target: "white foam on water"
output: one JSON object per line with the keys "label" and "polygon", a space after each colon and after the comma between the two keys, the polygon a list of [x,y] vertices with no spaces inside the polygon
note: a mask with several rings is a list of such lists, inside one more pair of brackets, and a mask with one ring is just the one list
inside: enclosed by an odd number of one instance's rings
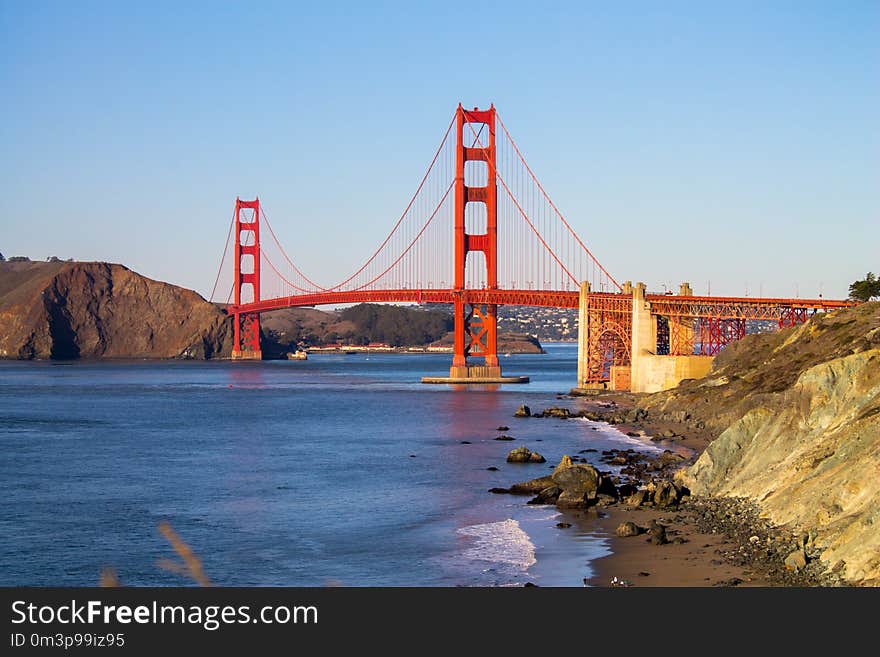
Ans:
{"label": "white foam on water", "polygon": [[663,452],[664,449],[656,445],[644,442],[646,439],[642,438],[630,437],[618,431],[620,435],[614,437],[617,441],[640,448],[639,451],[648,452]]}
{"label": "white foam on water", "polygon": [[[556,509],[545,505],[540,505],[536,506],[526,506],[523,510],[528,516],[528,521],[549,521],[559,517],[563,514]],[[544,515],[537,515],[542,513]]]}
{"label": "white foam on water", "polygon": [[639,451],[648,452],[662,452],[663,448],[649,442],[649,435],[641,438],[629,436],[612,425],[602,422],[590,420],[586,418],[575,418],[578,420],[599,428],[603,433],[606,438],[613,439],[614,441],[640,448]]}
{"label": "white foam on water", "polygon": [[482,561],[518,572],[524,572],[535,563],[535,547],[527,534],[513,518],[502,521],[467,526],[457,529],[458,533],[473,539],[472,544],[462,553],[465,558],[476,561]]}

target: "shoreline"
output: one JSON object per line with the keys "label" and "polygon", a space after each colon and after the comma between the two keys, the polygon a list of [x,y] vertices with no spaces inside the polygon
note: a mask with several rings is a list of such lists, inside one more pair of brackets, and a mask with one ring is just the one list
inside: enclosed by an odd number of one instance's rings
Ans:
{"label": "shoreline", "polygon": [[[581,509],[559,509],[570,523],[607,541],[609,554],[589,561],[592,574],[583,584],[593,587],[633,586],[665,587],[808,586],[846,585],[838,577],[825,573],[805,534],[772,526],[760,516],[760,510],[751,501],[721,497],[692,497],[685,495],[679,503],[668,507],[632,506],[624,501]],[[696,417],[686,421],[636,419],[631,412],[638,407],[639,395],[604,391],[595,395],[568,397],[573,415],[608,424],[627,436],[639,439],[662,450],[659,456],[637,457],[627,463],[629,481],[644,486],[650,481],[672,481],[674,472],[693,463],[714,438]],[[805,568],[789,569],[784,558],[801,549],[807,552],[809,564]],[[653,543],[646,530],[655,522],[664,526],[666,539],[660,544]],[[640,528],[640,535],[621,537],[616,531],[622,523],[633,523]],[[607,454],[595,465],[601,472],[610,462],[612,455]],[[633,474],[630,464],[637,464]]]}

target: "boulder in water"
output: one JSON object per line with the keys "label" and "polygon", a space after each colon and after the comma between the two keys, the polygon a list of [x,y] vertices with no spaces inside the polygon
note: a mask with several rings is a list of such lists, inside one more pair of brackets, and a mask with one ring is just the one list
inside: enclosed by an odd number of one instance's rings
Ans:
{"label": "boulder in water", "polygon": [[531,499],[528,503],[537,505],[546,504],[555,504],[562,491],[558,486],[549,486],[546,488],[541,490],[535,498]]}
{"label": "boulder in water", "polygon": [[533,452],[525,447],[519,447],[510,451],[506,460],[510,463],[543,463],[547,460],[543,456],[536,452]]}
{"label": "boulder in water", "polygon": [[556,486],[550,476],[546,476],[533,479],[528,481],[515,484],[510,487],[510,492],[514,494],[537,494],[549,487]]}

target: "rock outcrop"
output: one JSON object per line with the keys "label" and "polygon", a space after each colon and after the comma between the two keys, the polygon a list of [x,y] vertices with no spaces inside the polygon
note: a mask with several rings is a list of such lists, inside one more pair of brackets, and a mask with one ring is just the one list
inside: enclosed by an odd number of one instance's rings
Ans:
{"label": "rock outcrop", "polygon": [[525,447],[517,447],[509,452],[506,459],[508,463],[545,463],[545,458],[540,454],[532,451]]}
{"label": "rock outcrop", "polygon": [[615,503],[619,498],[619,493],[611,480],[605,477],[591,465],[584,463],[575,463],[570,456],[564,455],[550,477],[543,477],[513,485],[507,492],[518,494],[537,493],[536,497],[528,503],[533,504],[555,504],[561,508],[583,508],[592,506],[598,503],[603,504]]}
{"label": "rock outcrop", "polygon": [[209,358],[229,355],[231,350],[231,323],[221,310],[193,291],[144,277],[118,264],[91,262],[59,262],[55,263],[16,262],[0,264],[0,323],[5,328],[0,336],[0,358],[24,359],[57,358]]}
{"label": "rock outcrop", "polygon": [[557,506],[569,508],[583,507],[594,503],[598,493],[603,483],[603,478],[596,468],[588,464],[580,463],[573,463],[572,459],[565,455],[551,476],[552,482],[562,490],[557,500]]}
{"label": "rock outcrop", "polygon": [[556,486],[554,482],[550,476],[546,476],[533,479],[528,481],[515,484],[509,488],[509,492],[513,494],[536,494],[550,487]]}
{"label": "rock outcrop", "polygon": [[615,532],[618,537],[628,537],[637,536],[647,530],[640,527],[631,521],[626,521],[618,525]]}
{"label": "rock outcrop", "polygon": [[647,398],[645,407],[667,413],[687,410],[718,424],[719,436],[679,478],[694,494],[739,497],[754,500],[771,522],[808,536],[809,548],[817,550],[826,569],[841,574],[849,583],[880,585],[880,303],[870,303],[850,310],[820,315],[801,326],[771,335],[751,336],[725,349],[712,371],[704,380],[685,383],[680,388]]}

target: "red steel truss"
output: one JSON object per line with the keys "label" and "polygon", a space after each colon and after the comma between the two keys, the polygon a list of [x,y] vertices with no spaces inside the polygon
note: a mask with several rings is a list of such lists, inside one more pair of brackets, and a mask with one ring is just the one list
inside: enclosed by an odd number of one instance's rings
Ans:
{"label": "red steel truss", "polygon": [[646,300],[650,302],[652,314],[670,317],[681,317],[756,320],[777,320],[780,326],[788,326],[805,321],[812,312],[837,309],[852,306],[854,302],[843,300],[775,298],[728,297],[673,296],[664,295],[646,295]]}
{"label": "red steel truss", "polygon": [[724,346],[733,341],[741,339],[746,336],[746,320],[739,319],[699,318],[699,346],[701,355],[717,355]]}
{"label": "red steel truss", "polygon": [[585,325],[582,329],[587,347],[585,382],[589,384],[609,381],[611,367],[629,365],[631,360],[632,324],[632,297],[624,294],[606,293],[589,293],[586,298]]}

